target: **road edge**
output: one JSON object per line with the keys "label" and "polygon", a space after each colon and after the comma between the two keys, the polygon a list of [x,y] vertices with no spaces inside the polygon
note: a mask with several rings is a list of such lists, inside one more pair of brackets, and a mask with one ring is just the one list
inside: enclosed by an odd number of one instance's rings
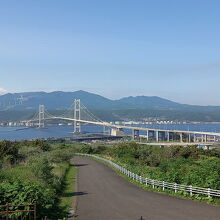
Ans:
{"label": "road edge", "polygon": [[169,190],[163,191],[157,188],[153,188],[145,185],[143,185],[136,181],[129,178],[124,174],[122,173],[118,170],[112,166],[108,163],[106,162],[92,157],[80,155],[77,155],[77,156],[90,158],[91,159],[103,164],[107,166],[115,172],[120,176],[125,179],[129,182],[137,187],[150,192],[166,195],[167,196],[176,198],[186,200],[190,200],[195,202],[204,204],[216,207],[220,207],[220,205],[215,203],[210,203],[206,201],[202,201],[197,199],[193,197],[185,196],[182,194],[170,192]]}

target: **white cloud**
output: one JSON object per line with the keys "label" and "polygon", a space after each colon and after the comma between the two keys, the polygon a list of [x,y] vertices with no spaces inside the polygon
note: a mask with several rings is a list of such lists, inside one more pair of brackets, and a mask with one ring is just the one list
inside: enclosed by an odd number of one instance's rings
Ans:
{"label": "white cloud", "polygon": [[0,95],[6,94],[7,92],[8,91],[3,88],[0,88]]}

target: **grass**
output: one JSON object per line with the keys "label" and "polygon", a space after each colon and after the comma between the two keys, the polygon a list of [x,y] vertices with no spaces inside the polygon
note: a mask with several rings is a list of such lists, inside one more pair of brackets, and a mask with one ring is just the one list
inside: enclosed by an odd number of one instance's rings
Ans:
{"label": "grass", "polygon": [[17,165],[19,166],[4,169],[1,173],[1,174],[3,177],[3,179],[8,179],[13,180],[18,179],[23,181],[40,182],[38,178],[35,176],[30,168],[30,167],[23,165]]}
{"label": "grass", "polygon": [[73,206],[73,198],[75,190],[76,178],[77,171],[76,167],[72,164],[70,164],[70,166],[66,174],[64,182],[64,190],[61,196],[60,202],[59,206],[67,213],[69,213],[70,210]]}
{"label": "grass", "polygon": [[[37,182],[41,182],[38,177],[34,174],[30,166],[26,165],[18,165],[14,167],[5,168],[2,172],[1,170],[1,177],[2,175],[4,179],[8,179],[12,180],[17,179],[24,181]],[[62,163],[53,164],[53,174],[57,177],[61,179],[65,174],[69,166],[69,163],[67,162],[60,162]]]}
{"label": "grass", "polygon": [[58,164],[53,164],[53,174],[59,178],[61,178],[66,175],[66,173],[69,168],[69,162],[65,161],[67,162],[56,163]]}

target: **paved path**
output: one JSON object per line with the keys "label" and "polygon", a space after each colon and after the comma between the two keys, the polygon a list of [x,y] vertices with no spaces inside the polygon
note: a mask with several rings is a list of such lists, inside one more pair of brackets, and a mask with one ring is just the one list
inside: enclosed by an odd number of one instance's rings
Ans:
{"label": "paved path", "polygon": [[220,220],[220,207],[216,207],[200,203],[185,199],[180,199],[157,193],[149,192],[139,188],[129,182],[125,179],[119,176],[110,168],[105,165],[91,159],[76,157],[74,161],[79,170],[78,189],[78,216],[77,220],[139,220],[142,215],[144,220]]}

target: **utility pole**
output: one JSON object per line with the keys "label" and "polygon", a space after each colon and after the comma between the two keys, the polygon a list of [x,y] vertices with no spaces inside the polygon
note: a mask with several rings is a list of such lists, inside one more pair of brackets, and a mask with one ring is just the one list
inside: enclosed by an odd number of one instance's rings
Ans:
{"label": "utility pole", "polygon": [[80,133],[81,131],[81,125],[80,121],[76,121],[81,119],[81,108],[80,99],[75,99],[74,104],[75,102],[74,109],[74,120],[75,118],[74,125],[74,133]]}
{"label": "utility pole", "polygon": [[45,126],[44,120],[45,118],[45,106],[43,105],[39,105],[39,122],[38,127],[40,128],[44,128]]}

